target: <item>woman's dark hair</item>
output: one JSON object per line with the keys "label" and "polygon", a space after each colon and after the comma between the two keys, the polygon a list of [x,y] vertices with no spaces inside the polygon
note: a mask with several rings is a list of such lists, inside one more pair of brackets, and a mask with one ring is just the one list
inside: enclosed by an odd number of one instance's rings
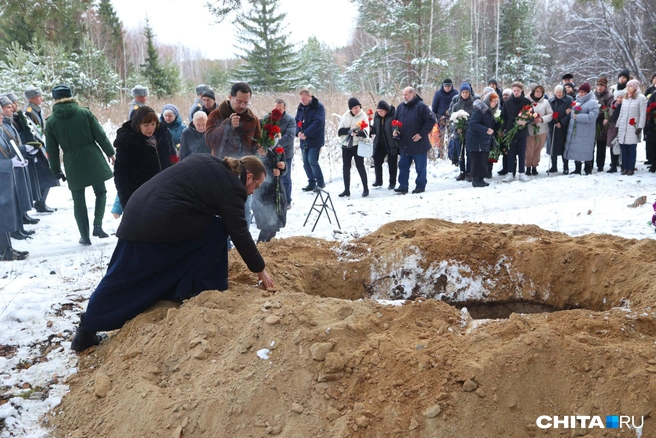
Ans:
{"label": "woman's dark hair", "polygon": [[259,179],[266,175],[266,170],[261,160],[254,156],[245,156],[240,159],[236,159],[228,157],[225,157],[223,161],[235,175],[240,176],[243,170],[252,174],[255,179]]}
{"label": "woman's dark hair", "polygon": [[156,112],[151,108],[147,106],[142,106],[135,110],[132,115],[131,124],[132,129],[137,132],[141,132],[139,126],[143,124],[147,124],[152,122],[156,122],[156,129],[159,128],[160,123],[157,116]]}

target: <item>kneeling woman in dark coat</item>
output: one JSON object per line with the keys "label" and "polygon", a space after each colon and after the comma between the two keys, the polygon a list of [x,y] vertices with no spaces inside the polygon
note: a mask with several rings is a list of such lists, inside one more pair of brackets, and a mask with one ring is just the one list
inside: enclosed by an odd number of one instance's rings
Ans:
{"label": "kneeling woman in dark coat", "polygon": [[114,178],[121,207],[125,208],[131,196],[140,186],[165,169],[171,166],[171,156],[174,149],[172,137],[167,127],[160,123],[154,110],[146,105],[134,111],[132,119],[124,123],[118,131],[114,146],[116,150],[116,158]]}
{"label": "kneeling woman in dark coat", "polygon": [[117,329],[159,300],[183,301],[206,290],[226,290],[228,286],[228,256],[227,241],[228,235],[250,270],[256,272],[266,288],[274,287],[274,282],[265,270],[265,264],[248,230],[244,210],[246,198],[264,182],[266,170],[258,157],[248,156],[240,159],[220,158],[204,154],[195,154],[152,178],[135,192],[125,208],[123,219],[117,231],[118,243],[110,261],[107,273],[91,296],[86,312],[82,316],[71,346],[74,351],[81,351],[100,342],[95,332]]}

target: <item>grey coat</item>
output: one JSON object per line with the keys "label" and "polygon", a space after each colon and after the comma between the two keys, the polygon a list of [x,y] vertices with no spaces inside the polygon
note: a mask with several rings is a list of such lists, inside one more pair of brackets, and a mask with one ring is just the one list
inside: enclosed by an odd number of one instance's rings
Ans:
{"label": "grey coat", "polygon": [[[618,129],[618,136],[620,144],[631,145],[639,143],[640,139],[636,133],[637,128],[643,129],[646,122],[646,116],[647,100],[641,92],[637,89],[635,98],[630,99],[625,97],[623,101],[618,119],[616,125]],[[631,127],[630,122],[631,118],[635,119],[635,124]]]}
{"label": "grey coat", "polygon": [[281,130],[281,137],[278,143],[278,145],[284,148],[285,154],[287,160],[292,159],[294,155],[294,140],[296,136],[296,122],[294,117],[286,111],[283,114],[283,115],[279,125]]}
{"label": "grey coat", "polygon": [[17,191],[13,166],[9,152],[3,136],[0,136],[0,210],[3,214],[0,214],[0,233],[13,232],[22,229],[22,216],[17,195]]}
{"label": "grey coat", "polygon": [[[572,111],[571,118],[569,125],[565,147],[564,158],[568,160],[583,161],[589,161],[593,160],[593,153],[596,134],[596,120],[599,113],[599,107],[596,99],[594,93],[589,93],[582,97],[576,99],[576,104],[581,106],[581,111],[577,114],[575,121],[573,116],[574,110]],[[576,127],[576,131],[574,133],[574,127]]]}

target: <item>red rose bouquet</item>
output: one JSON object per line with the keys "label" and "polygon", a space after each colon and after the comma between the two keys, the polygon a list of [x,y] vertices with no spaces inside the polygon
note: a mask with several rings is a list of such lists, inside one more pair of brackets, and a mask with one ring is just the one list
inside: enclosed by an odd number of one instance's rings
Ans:
{"label": "red rose bouquet", "polygon": [[282,117],[282,111],[275,109],[262,120],[262,136],[258,143],[266,150],[272,149],[277,144],[277,140],[281,137],[280,121]]}
{"label": "red rose bouquet", "polygon": [[[520,130],[524,129],[529,122],[533,121],[535,115],[533,109],[530,105],[525,105],[519,112],[514,124],[510,130],[506,132],[502,139],[502,144],[505,144],[506,149],[510,150],[510,147],[515,136]],[[524,124],[519,124],[520,120],[524,122]]]}

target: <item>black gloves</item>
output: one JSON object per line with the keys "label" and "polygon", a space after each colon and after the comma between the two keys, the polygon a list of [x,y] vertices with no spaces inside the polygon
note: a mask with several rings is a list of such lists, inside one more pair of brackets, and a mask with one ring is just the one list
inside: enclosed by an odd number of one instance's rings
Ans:
{"label": "black gloves", "polygon": [[635,133],[636,131],[636,136],[639,138],[642,132],[642,128],[636,128]]}
{"label": "black gloves", "polygon": [[350,129],[348,128],[341,128],[338,130],[338,134],[339,136],[344,135],[349,135],[350,133]]}
{"label": "black gloves", "polygon": [[60,172],[55,173],[54,177],[64,182],[66,181],[66,178],[63,172],[62,171],[58,171]]}

